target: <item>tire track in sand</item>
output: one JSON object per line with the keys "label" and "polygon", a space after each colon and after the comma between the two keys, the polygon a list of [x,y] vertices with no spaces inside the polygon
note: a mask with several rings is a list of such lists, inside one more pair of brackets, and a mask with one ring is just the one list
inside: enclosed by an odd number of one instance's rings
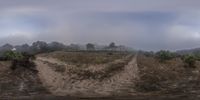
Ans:
{"label": "tire track in sand", "polygon": [[44,85],[55,95],[60,95],[65,96],[63,95],[82,96],[101,96],[120,95],[124,95],[122,94],[130,95],[134,94],[134,83],[138,77],[138,70],[137,63],[136,59],[137,55],[132,58],[132,59],[128,64],[124,66],[124,69],[105,80],[101,81],[95,79],[91,79],[77,80],[72,77],[73,75],[58,73],[60,72],[55,72],[46,62],[54,64],[65,65],[66,67],[66,71],[68,66],[64,63],[55,59],[51,58],[38,57],[35,62],[36,62],[37,66],[37,70],[39,71],[39,76]]}

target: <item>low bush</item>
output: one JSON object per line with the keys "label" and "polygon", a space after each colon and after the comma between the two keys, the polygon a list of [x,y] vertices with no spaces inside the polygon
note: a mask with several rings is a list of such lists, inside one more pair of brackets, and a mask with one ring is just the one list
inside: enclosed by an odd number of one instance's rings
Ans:
{"label": "low bush", "polygon": [[156,54],[157,59],[158,58],[160,62],[165,62],[163,61],[169,60],[177,56],[176,55],[176,54],[169,51],[161,50],[162,51],[158,51]]}
{"label": "low bush", "polygon": [[35,58],[35,56],[24,52],[23,53],[12,51],[6,51],[4,54],[4,58],[6,58],[8,60],[12,61],[12,64],[10,68],[13,70],[14,70],[21,67],[26,68],[31,70],[36,71],[35,68],[35,64],[32,60],[36,59]]}
{"label": "low bush", "polygon": [[21,53],[13,51],[6,51],[3,55],[4,58],[8,60],[19,60],[23,59],[23,55]]}
{"label": "low bush", "polygon": [[194,55],[184,55],[182,58],[182,59],[184,62],[186,67],[195,67],[195,63],[197,59]]}

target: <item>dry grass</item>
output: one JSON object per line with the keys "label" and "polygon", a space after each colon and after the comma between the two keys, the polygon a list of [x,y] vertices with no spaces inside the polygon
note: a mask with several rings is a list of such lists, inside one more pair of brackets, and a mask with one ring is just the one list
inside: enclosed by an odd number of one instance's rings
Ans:
{"label": "dry grass", "polygon": [[[62,73],[68,72],[66,73],[71,74],[78,76],[75,78],[79,80],[90,79],[95,79],[102,80],[106,78],[108,78],[120,71],[123,70],[124,66],[128,64],[128,63],[131,59],[134,56],[126,56],[128,57],[111,62],[110,62],[106,64],[97,64],[93,65],[89,64],[81,64],[83,65],[77,64],[70,65],[66,64],[64,65],[55,63],[51,63],[47,61],[43,61],[43,63],[48,64],[48,66],[52,68],[54,71]],[[83,67],[80,67],[81,66]]]}
{"label": "dry grass", "polygon": [[36,73],[34,73],[31,71],[25,68],[19,68],[14,71],[10,69],[11,63],[10,61],[1,61],[0,64],[0,98],[2,97],[6,97],[23,96],[33,95],[42,94],[47,94],[47,90],[43,87],[41,82],[40,81]]}
{"label": "dry grass", "polygon": [[97,71],[93,71],[86,69],[83,68],[79,69],[73,69],[69,71],[69,73],[74,74],[75,74],[81,79],[79,80],[88,79],[95,79],[102,80],[106,78],[108,78],[112,76],[118,72],[121,72],[119,71],[123,70],[124,66],[127,65],[130,60],[131,60],[132,56],[126,58],[119,60],[121,61],[112,62],[108,63],[104,69]]}
{"label": "dry grass", "polygon": [[101,81],[102,80],[108,78],[112,76],[118,72],[122,70],[123,70],[124,66],[128,64],[128,62],[132,59],[133,55],[131,56],[127,56],[132,54],[128,53],[118,52],[69,52],[57,51],[57,52],[42,54],[43,55],[38,55],[39,57],[48,58],[46,59],[50,58],[56,62],[52,63],[51,61],[44,61],[42,62],[49,65],[54,71],[62,73],[67,73],[74,76],[77,80],[92,79],[97,79]]}
{"label": "dry grass", "polygon": [[194,86],[195,87],[199,86],[190,83],[193,82],[196,84],[199,84],[199,79],[200,73],[199,75],[200,69],[199,70],[200,65],[198,61],[197,65],[198,67],[194,69],[195,68],[185,68],[184,65],[183,61],[179,58],[175,58],[171,60],[164,62],[166,63],[161,63],[156,59],[152,57],[147,57],[139,54],[138,59],[139,75],[140,79],[137,83],[137,89],[140,91],[146,92],[151,91],[169,91],[167,92],[173,91],[184,92],[184,91],[192,88],[195,90]]}
{"label": "dry grass", "polygon": [[56,58],[56,59],[69,63],[78,65],[79,64],[103,64],[114,61],[115,60],[120,59],[128,55],[126,54],[128,53],[111,52],[113,53],[103,52],[65,52],[59,51],[61,52],[56,51],[58,52],[48,53],[50,54],[44,54],[40,56],[49,57]]}

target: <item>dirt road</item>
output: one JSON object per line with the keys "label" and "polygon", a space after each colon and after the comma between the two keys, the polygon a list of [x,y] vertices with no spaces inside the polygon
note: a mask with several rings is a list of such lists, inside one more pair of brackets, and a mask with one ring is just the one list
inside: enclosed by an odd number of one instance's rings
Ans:
{"label": "dirt road", "polygon": [[[133,95],[135,91],[134,88],[134,82],[138,77],[138,69],[136,61],[136,56],[132,58],[132,59],[128,64],[124,66],[123,70],[113,75],[107,79],[101,81],[97,79],[86,79],[80,80],[74,79],[73,74],[69,74],[68,71],[70,66],[66,64],[65,63],[52,58],[39,57],[36,59],[37,69],[39,72],[39,76],[45,86],[55,95],[66,96],[66,95],[75,96],[96,96],[102,96],[121,95]],[[65,66],[66,70],[64,73],[57,72],[50,67],[51,64],[55,64],[61,66]]]}

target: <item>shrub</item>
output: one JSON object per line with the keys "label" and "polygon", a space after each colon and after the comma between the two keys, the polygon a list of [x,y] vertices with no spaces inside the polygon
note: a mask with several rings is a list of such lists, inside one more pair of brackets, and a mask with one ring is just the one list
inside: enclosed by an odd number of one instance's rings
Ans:
{"label": "shrub", "polygon": [[6,51],[3,55],[3,57],[9,60],[18,60],[23,59],[23,55],[21,53],[13,51]]}
{"label": "shrub", "polygon": [[194,54],[196,58],[196,60],[200,61],[200,53],[198,52],[199,53],[194,53]]}
{"label": "shrub", "polygon": [[196,58],[194,55],[186,55],[182,57],[182,59],[188,68],[189,67],[195,67],[195,63],[197,59]]}
{"label": "shrub", "polygon": [[24,53],[17,52],[13,51],[7,51],[4,53],[4,57],[8,60],[12,61],[12,64],[10,68],[13,70],[15,70],[17,68],[22,67],[30,69],[36,71],[35,68],[35,63],[31,61],[35,59],[35,56],[34,55],[30,55],[30,54],[24,52]]}
{"label": "shrub", "polygon": [[156,56],[160,61],[161,62],[168,60],[169,60],[175,57],[175,53],[171,53],[170,51],[160,50],[162,51],[158,51],[156,54]]}
{"label": "shrub", "polygon": [[154,57],[154,52],[152,51],[148,52],[143,52],[143,54],[147,57]]}

